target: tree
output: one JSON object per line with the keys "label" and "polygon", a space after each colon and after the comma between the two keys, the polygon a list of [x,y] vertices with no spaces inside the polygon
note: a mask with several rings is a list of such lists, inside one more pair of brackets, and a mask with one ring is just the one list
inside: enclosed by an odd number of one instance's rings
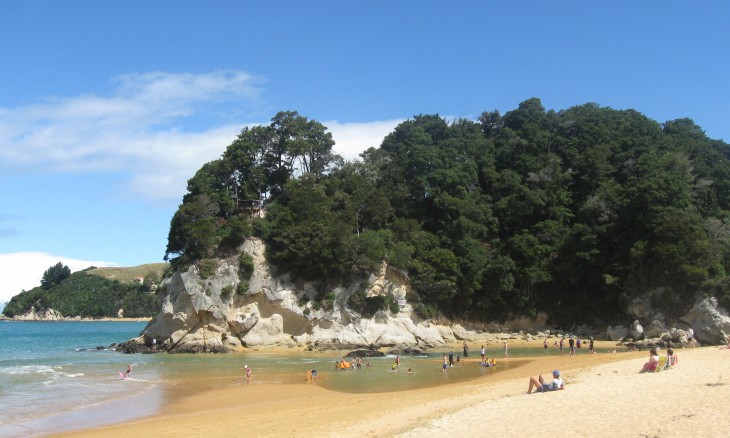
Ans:
{"label": "tree", "polygon": [[44,272],[41,281],[41,286],[45,289],[49,289],[55,285],[59,284],[65,279],[70,276],[71,272],[70,268],[64,265],[59,261],[56,265],[52,266]]}

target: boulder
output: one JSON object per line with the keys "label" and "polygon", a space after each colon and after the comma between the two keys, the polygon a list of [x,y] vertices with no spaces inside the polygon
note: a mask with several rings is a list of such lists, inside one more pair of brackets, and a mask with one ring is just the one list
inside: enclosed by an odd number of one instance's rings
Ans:
{"label": "boulder", "polygon": [[451,326],[451,330],[455,339],[461,341],[474,341],[478,339],[478,334],[472,331],[467,330],[459,324],[455,324]]}
{"label": "boulder", "polygon": [[689,325],[694,330],[696,339],[703,344],[711,344],[718,345],[727,343],[730,332],[730,317],[725,309],[719,306],[715,297],[698,297],[691,309],[683,316],[679,319]]}
{"label": "boulder", "polygon": [[648,324],[644,331],[644,335],[648,338],[660,338],[667,330],[664,324],[661,321],[655,320]]}
{"label": "boulder", "polygon": [[643,327],[638,320],[635,320],[631,325],[629,329],[629,333],[631,337],[635,340],[640,340],[644,338],[644,329]]}
{"label": "boulder", "polygon": [[[346,354],[345,357],[354,358],[360,357],[364,358],[377,357],[384,357],[386,354],[378,350],[372,350],[368,349],[362,350],[358,350],[352,351]],[[399,352],[395,354],[400,354]]]}
{"label": "boulder", "polygon": [[623,326],[618,325],[616,326],[611,326],[609,325],[606,331],[606,334],[609,340],[614,341],[619,341],[623,339],[629,335],[629,329]]}

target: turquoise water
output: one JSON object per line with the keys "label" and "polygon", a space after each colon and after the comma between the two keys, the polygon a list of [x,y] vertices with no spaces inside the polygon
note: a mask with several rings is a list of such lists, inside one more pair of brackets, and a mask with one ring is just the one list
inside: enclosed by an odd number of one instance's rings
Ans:
{"label": "turquoise water", "polygon": [[[138,395],[152,388],[155,382],[122,382],[117,372],[126,370],[126,360],[130,358],[109,350],[96,350],[97,346],[107,347],[112,343],[122,341],[138,335],[146,323],[130,322],[18,322],[0,321],[0,435],[4,435],[3,426],[101,404],[116,399]],[[134,360],[144,362],[140,356]]]}
{"label": "turquoise water", "polygon": [[[336,371],[333,364],[342,356],[336,352],[288,354],[252,351],[244,354],[200,355],[140,354],[127,355],[102,348],[137,336],[145,326],[146,322],[22,322],[0,321],[0,436],[27,436],[93,426],[153,414],[164,400],[177,390],[179,382],[195,378],[196,388],[207,389],[246,384],[243,374],[244,364],[253,369],[251,384],[305,384],[306,370],[317,369],[319,376],[316,384],[334,391],[356,393],[384,392],[411,389],[473,379],[485,378],[509,367],[519,366],[521,361],[499,362],[501,350],[488,349],[488,355],[496,354],[499,366],[492,369],[480,366],[478,357],[442,371],[441,355],[449,351],[435,351],[424,357],[402,357],[399,371],[392,371],[393,357],[363,359],[363,369]],[[540,350],[516,350],[510,355],[526,356],[544,353]],[[126,369],[128,363],[134,368],[130,379],[121,380],[118,373]]]}

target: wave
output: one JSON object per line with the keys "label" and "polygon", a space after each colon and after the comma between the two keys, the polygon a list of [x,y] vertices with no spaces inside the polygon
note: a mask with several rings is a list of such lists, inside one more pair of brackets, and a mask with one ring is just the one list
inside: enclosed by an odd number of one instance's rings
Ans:
{"label": "wave", "polygon": [[51,374],[60,372],[57,369],[61,367],[54,367],[46,365],[23,365],[21,366],[16,366],[10,367],[0,368],[0,374],[11,375],[39,374]]}

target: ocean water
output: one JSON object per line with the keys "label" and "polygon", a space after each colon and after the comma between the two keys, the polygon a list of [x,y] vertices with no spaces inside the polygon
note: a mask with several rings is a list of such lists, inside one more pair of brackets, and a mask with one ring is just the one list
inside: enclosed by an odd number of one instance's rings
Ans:
{"label": "ocean water", "polygon": [[0,321],[0,436],[9,435],[10,426],[53,415],[65,413],[144,393],[150,390],[156,383],[141,381],[127,382],[120,379],[118,372],[126,369],[126,360],[131,359],[117,352],[103,349],[97,350],[97,346],[106,347],[115,342],[120,342],[138,335],[146,323],[134,322],[22,322]]}
{"label": "ocean water", "polygon": [[[105,348],[112,344],[136,337],[145,326],[146,322],[22,322],[0,321],[0,436],[31,436],[96,426],[154,414],[165,400],[177,394],[184,394],[191,382],[200,390],[247,384],[243,376],[243,368],[246,364],[254,371],[250,384],[306,384],[306,372],[312,368],[318,371],[318,385],[334,391],[360,393],[399,391],[472,379],[487,378],[501,370],[520,365],[520,361],[499,362],[501,350],[487,351],[497,357],[498,368],[480,367],[478,357],[442,372],[441,356],[449,351],[438,351],[422,357],[402,357],[400,370],[393,372],[394,357],[363,359],[363,369],[336,372],[334,364],[342,355],[338,352],[302,353],[289,354],[261,351],[253,351],[241,354],[199,354],[195,355],[153,354],[124,354]],[[511,355],[527,356],[543,353],[538,350],[515,350]],[[122,380],[118,373],[126,370],[127,364],[134,366],[130,379]]]}

